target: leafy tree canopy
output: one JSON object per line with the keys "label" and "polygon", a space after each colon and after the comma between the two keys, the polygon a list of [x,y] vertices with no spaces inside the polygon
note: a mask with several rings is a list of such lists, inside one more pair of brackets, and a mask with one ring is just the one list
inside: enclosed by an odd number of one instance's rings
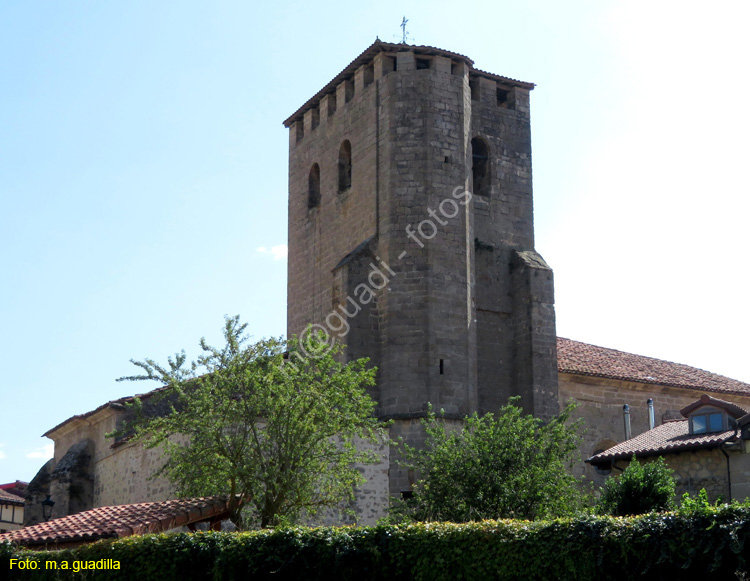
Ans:
{"label": "leafy tree canopy", "polygon": [[250,344],[245,333],[246,326],[236,317],[226,318],[223,332],[226,345],[220,348],[210,347],[203,338],[200,342],[202,355],[188,365],[184,351],[169,359],[166,367],[150,359],[132,362],[145,373],[120,380],[155,380],[167,386],[144,401],[137,398],[121,428],[109,436],[141,438],[149,448],[163,446],[166,461],[158,474],[165,474],[183,497],[228,494],[231,519],[239,528],[264,527],[315,515],[323,507],[339,507],[353,498],[353,488],[363,480],[355,464],[376,462],[375,452],[359,450],[354,444],[357,438],[377,444],[385,441],[384,429],[372,415],[375,404],[365,389],[374,384],[375,369],[368,369],[366,358],[342,364],[337,359],[341,346],[311,345],[306,341],[307,353],[315,353],[315,357],[306,357],[296,340],[269,339]]}
{"label": "leafy tree canopy", "polygon": [[476,413],[465,419],[464,425],[451,425],[431,412],[423,423],[427,436],[424,448],[419,450],[401,442],[405,465],[420,475],[414,487],[412,499],[395,511],[404,511],[415,520],[435,520],[459,522],[506,518],[532,519],[571,514],[581,507],[587,496],[582,493],[581,482],[568,471],[579,450],[581,420],[568,425],[568,419],[576,404],[570,403],[560,415],[546,422],[529,415],[524,415],[522,409],[513,404],[518,398],[514,398],[495,415],[489,413],[481,417]]}
{"label": "leafy tree canopy", "polygon": [[670,510],[674,508],[675,484],[672,470],[668,468],[663,458],[643,464],[639,463],[634,456],[631,462],[619,477],[606,479],[597,507],[597,511],[602,514],[607,514],[615,516],[628,516]]}

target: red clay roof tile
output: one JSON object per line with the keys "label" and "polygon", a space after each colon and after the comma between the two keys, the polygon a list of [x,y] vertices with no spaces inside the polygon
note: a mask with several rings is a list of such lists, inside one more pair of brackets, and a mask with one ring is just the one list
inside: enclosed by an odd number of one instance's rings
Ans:
{"label": "red clay roof tile", "polygon": [[228,517],[226,499],[219,497],[202,497],[204,498],[182,499],[103,507],[96,508],[3,534],[0,534],[0,542],[8,541],[22,545],[60,545],[68,543],[92,542],[103,538],[118,538],[134,535],[162,532],[203,520],[215,518],[224,518]]}
{"label": "red clay roof tile", "polygon": [[557,341],[558,363],[558,371],[564,373],[609,378],[651,384],[687,388],[720,393],[750,396],[750,384],[746,383],[686,365],[601,347],[559,337]]}
{"label": "red clay roof tile", "polygon": [[0,489],[0,504],[23,506],[25,502],[24,498],[12,493],[2,489]]}
{"label": "red clay roof tile", "polygon": [[712,397],[704,393],[699,399],[681,409],[680,412],[686,419],[690,414],[690,413],[699,408],[707,405],[726,410],[730,416],[736,419],[743,417],[748,413],[745,409],[731,402]]}
{"label": "red clay roof tile", "polygon": [[620,459],[631,459],[634,455],[638,458],[692,449],[713,448],[725,442],[735,439],[736,431],[732,429],[726,431],[692,436],[689,432],[689,420],[669,421],[591,457],[585,461],[592,464],[601,464]]}

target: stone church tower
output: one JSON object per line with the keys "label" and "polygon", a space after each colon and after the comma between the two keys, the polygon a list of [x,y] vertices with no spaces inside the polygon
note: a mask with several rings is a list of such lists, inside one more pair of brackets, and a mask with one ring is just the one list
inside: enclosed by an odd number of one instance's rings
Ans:
{"label": "stone church tower", "polygon": [[[283,123],[289,128],[289,206],[288,335],[301,335],[310,323],[347,345],[348,358],[367,356],[380,371],[373,393],[379,417],[395,420],[393,434],[418,443],[420,422],[429,404],[453,419],[494,410],[517,394],[526,410],[542,418],[559,412],[552,271],[534,249],[529,97],[534,85],[474,69],[471,59],[439,48],[375,42]],[[406,475],[391,471],[391,492],[406,489]]]}

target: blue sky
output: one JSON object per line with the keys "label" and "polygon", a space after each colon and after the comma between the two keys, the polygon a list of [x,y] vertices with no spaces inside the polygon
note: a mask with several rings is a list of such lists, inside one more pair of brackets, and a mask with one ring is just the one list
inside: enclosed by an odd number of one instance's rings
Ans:
{"label": "blue sky", "polygon": [[0,426],[0,481],[30,480],[49,455],[49,441],[40,435],[74,414],[90,410],[110,399],[151,389],[147,384],[116,383],[115,378],[132,373],[130,358],[162,360],[182,347],[195,356],[200,336],[218,343],[224,314],[240,314],[257,338],[285,332],[287,134],[281,122],[374,40],[400,41],[399,23],[406,14],[411,41],[466,54],[482,69],[538,84],[531,97],[537,248],[555,270],[558,333],[569,338],[681,362],[747,381],[748,286],[746,217],[750,206],[746,174],[750,120],[747,105],[748,8],[744,2],[691,3],[663,1],[491,2],[462,5],[447,1],[355,3],[313,2],[261,3],[233,1],[125,2],[27,0],[0,2],[0,305],[3,421]]}

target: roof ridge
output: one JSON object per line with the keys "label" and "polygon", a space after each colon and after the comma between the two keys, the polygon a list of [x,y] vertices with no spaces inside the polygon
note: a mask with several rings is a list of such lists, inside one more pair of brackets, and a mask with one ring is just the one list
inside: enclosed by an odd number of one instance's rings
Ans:
{"label": "roof ridge", "polygon": [[558,336],[558,371],[562,373],[615,379],[657,385],[676,387],[727,394],[750,396],[750,384],[700,368],[686,364],[582,342]]}

